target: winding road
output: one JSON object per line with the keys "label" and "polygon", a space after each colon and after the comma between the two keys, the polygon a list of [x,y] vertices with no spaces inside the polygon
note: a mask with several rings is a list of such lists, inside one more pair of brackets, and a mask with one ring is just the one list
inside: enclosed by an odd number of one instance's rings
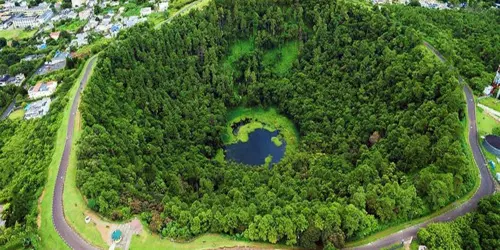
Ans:
{"label": "winding road", "polygon": [[[469,200],[462,205],[448,212],[423,223],[415,225],[375,241],[363,246],[352,248],[353,249],[377,249],[397,243],[412,236],[415,236],[419,229],[433,222],[439,222],[452,220],[459,216],[471,211],[477,206],[478,202],[481,198],[494,192],[495,188],[495,184],[487,168],[485,159],[480,149],[476,124],[475,106],[473,94],[467,85],[463,84],[463,88],[466,98],[468,114],[469,132],[469,140],[474,159],[480,171],[480,187],[470,200]],[[64,217],[63,204],[62,197],[63,199],[64,180],[68,166],[72,143],[75,119],[80,99],[80,95],[87,83],[96,57],[93,57],[85,69],[84,75],[73,101],[67,129],[67,136],[64,149],[57,176],[52,207],[53,216],[52,220],[56,230],[69,247],[73,249],[96,249],[82,238],[69,226]],[[445,58],[429,44],[424,43],[441,61],[446,62]],[[460,76],[459,80],[462,84],[463,80]]]}
{"label": "winding road", "polygon": [[[383,247],[387,247],[400,242],[411,237],[415,237],[419,229],[429,224],[428,223],[449,221],[470,212],[476,208],[479,201],[482,197],[494,193],[495,189],[495,183],[486,165],[486,162],[479,145],[479,140],[477,128],[474,97],[471,90],[467,84],[463,84],[464,80],[460,75],[459,77],[459,81],[463,86],[463,90],[465,94],[467,107],[468,130],[470,147],[476,164],[479,169],[480,175],[480,187],[472,197],[472,198],[460,206],[448,212],[433,218],[428,221],[407,228],[383,238],[362,246],[353,248],[351,249],[379,249]],[[446,60],[436,49],[426,42],[423,44],[432,51],[442,62],[446,62]]]}
{"label": "winding road", "polygon": [[67,127],[67,132],[64,149],[57,176],[54,193],[52,207],[52,220],[56,230],[61,237],[70,248],[79,250],[82,249],[96,249],[84,240],[69,226],[64,217],[63,204],[62,197],[63,199],[64,180],[68,167],[71,150],[74,128],[75,119],[80,100],[81,93],[89,80],[89,76],[92,70],[92,67],[98,57],[93,57],[85,69],[84,75],[81,81],[72,103],[69,119]]}

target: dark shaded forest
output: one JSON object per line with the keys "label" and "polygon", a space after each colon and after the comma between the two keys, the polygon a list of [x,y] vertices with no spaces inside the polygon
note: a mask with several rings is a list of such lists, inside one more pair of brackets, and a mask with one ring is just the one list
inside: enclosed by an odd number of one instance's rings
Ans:
{"label": "dark shaded forest", "polygon": [[[464,118],[464,103],[456,75],[436,59],[422,44],[422,33],[397,21],[389,9],[336,1],[243,1],[215,0],[203,11],[192,12],[157,30],[144,26],[132,30],[105,51],[83,99],[82,108],[85,128],[79,143],[77,184],[88,200],[89,207],[116,221],[139,213],[153,231],[167,237],[186,239],[205,232],[227,233],[241,238],[313,248],[318,243],[342,248],[346,241],[362,237],[393,224],[420,217],[441,208],[471,190],[474,184],[465,150],[460,120]],[[287,157],[271,169],[254,168],[229,162],[221,163],[214,160],[216,151],[223,147],[221,136],[226,122],[225,114],[237,106],[275,107],[296,124],[300,134],[299,153]],[[266,52],[283,46],[290,42],[298,42],[299,57],[285,74],[278,74],[262,61]],[[236,59],[229,71],[223,67],[234,43],[251,40],[255,49]],[[372,134],[380,134],[380,140],[369,141]]]}

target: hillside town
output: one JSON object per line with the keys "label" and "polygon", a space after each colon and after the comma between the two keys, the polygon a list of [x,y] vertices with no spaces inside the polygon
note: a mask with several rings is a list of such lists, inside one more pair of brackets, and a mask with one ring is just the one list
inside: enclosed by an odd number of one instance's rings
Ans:
{"label": "hillside town", "polygon": [[[29,1],[21,0],[7,0],[4,4],[0,4],[0,33],[5,34],[18,33],[27,34],[32,38],[27,42],[20,43],[17,38],[9,41],[11,47],[17,47],[34,53],[26,54],[18,50],[22,57],[16,65],[23,65],[30,64],[36,67],[33,71],[22,70],[14,74],[7,72],[0,72],[0,87],[10,86],[21,87],[27,91],[27,99],[18,96],[18,104],[14,100],[8,108],[2,111],[2,118],[6,118],[11,113],[17,110],[24,110],[24,119],[30,119],[42,117],[50,111],[50,99],[58,87],[57,81],[51,79],[52,74],[67,68],[67,62],[87,55],[92,46],[100,41],[110,41],[117,36],[119,32],[145,22],[151,17],[161,21],[166,17],[169,4],[168,0],[156,1],[152,0],[139,3],[134,0],[124,2],[104,0],[77,0],[57,2],[50,2],[46,1],[35,4]],[[50,78],[44,81],[39,80],[48,76]],[[36,102],[27,103],[32,100]]]}
{"label": "hillside town", "polygon": [[[95,0],[72,0],[70,8],[63,8],[61,3],[50,4],[45,2],[40,3],[36,6],[30,6],[25,0],[7,0],[0,10],[0,18],[1,22],[0,29],[7,30],[17,29],[47,31],[59,30],[56,32],[52,32],[50,36],[46,37],[40,39],[41,43],[40,48],[44,48],[43,44],[50,38],[58,40],[59,34],[63,29],[57,26],[59,23],[75,23],[84,24],[83,27],[76,30],[64,30],[70,32],[72,39],[70,45],[78,48],[89,43],[88,38],[91,33],[95,33],[103,36],[107,38],[115,37],[120,30],[132,27],[139,23],[146,21],[148,16],[156,12],[165,12],[168,8],[168,1],[163,0],[159,2],[152,0],[142,7],[128,1],[121,5],[119,1],[110,1],[106,0],[98,2]],[[100,10],[97,14],[95,10]],[[133,6],[131,10],[129,6]]]}

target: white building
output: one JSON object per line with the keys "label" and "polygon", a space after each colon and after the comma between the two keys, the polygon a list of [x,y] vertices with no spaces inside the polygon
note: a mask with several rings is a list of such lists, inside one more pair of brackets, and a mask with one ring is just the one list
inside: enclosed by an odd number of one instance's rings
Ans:
{"label": "white building", "polygon": [[30,99],[37,99],[42,97],[46,97],[52,95],[55,91],[57,87],[57,82],[55,81],[51,81],[49,82],[39,82],[34,86],[33,86],[28,90],[28,94]]}
{"label": "white building", "polygon": [[86,4],[87,1],[85,0],[71,0],[72,4],[73,9],[74,8],[77,8],[82,6]]}
{"label": "white building", "polygon": [[83,20],[87,20],[90,16],[92,12],[92,9],[90,8],[88,8],[84,10],[79,13],[78,12],[79,19]]}
{"label": "white building", "polygon": [[151,7],[145,7],[147,8],[142,8],[140,11],[140,15],[142,16],[146,16],[151,14],[152,12],[152,11]]}
{"label": "white building", "polygon": [[50,63],[51,64],[56,64],[61,62],[65,62],[67,57],[69,57],[69,53],[67,52],[63,52],[57,51],[52,60]]}
{"label": "white building", "polygon": [[168,4],[170,3],[166,2],[162,2],[158,4],[158,10],[161,12],[163,12],[167,10],[168,8]]}
{"label": "white building", "polygon": [[80,47],[88,44],[88,38],[87,40],[88,35],[85,31],[84,33],[80,33],[76,35],[76,39],[72,40],[71,43],[72,46]]}
{"label": "white building", "polygon": [[28,104],[24,117],[24,118],[28,120],[30,119],[39,118],[44,116],[48,113],[50,108],[51,100],[50,98],[46,97],[41,100]]}
{"label": "white building", "polygon": [[35,28],[40,26],[40,24],[37,17],[29,16],[31,17],[17,17],[12,20],[13,27],[19,29],[23,29],[28,27]]}

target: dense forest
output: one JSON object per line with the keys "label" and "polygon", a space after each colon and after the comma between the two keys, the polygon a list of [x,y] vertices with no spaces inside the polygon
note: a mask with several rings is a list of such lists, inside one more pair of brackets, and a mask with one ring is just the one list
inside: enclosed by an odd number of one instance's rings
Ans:
{"label": "dense forest", "polygon": [[495,71],[500,63],[500,43],[498,42],[500,38],[500,31],[494,27],[500,23],[500,16],[497,9],[477,10],[478,11],[463,10],[459,11],[453,10],[438,11],[425,8],[408,8],[404,6],[394,5],[389,7],[395,20],[399,21],[404,25],[412,27],[419,30],[423,35],[425,40],[429,42],[433,45],[459,70],[461,75],[464,76],[470,86],[474,89],[478,94],[486,84],[491,83]]}
{"label": "dense forest", "polygon": [[420,230],[418,234],[419,241],[427,246],[431,249],[484,249],[489,250],[500,249],[500,239],[499,235],[500,229],[500,195],[498,193],[482,199],[479,203],[477,211],[470,213],[451,222],[431,224],[426,228]]}
{"label": "dense forest", "polygon": [[[121,41],[105,50],[84,96],[81,108],[85,126],[79,146],[77,184],[88,200],[89,207],[113,219],[120,220],[139,213],[153,231],[167,237],[186,239],[205,232],[225,233],[248,239],[295,245],[311,248],[318,244],[342,247],[346,241],[362,237],[393,224],[422,216],[440,208],[471,190],[474,184],[465,150],[460,120],[464,118],[464,103],[456,73],[440,62],[422,45],[423,33],[398,21],[391,9],[341,1],[298,1],[284,0],[264,1],[215,0],[203,11],[195,11],[157,30],[144,25],[122,34]],[[227,113],[240,106],[253,107],[274,107],[296,125],[301,136],[297,154],[289,155],[270,169],[214,160],[216,152],[224,146],[221,136],[225,128]],[[287,69],[277,68],[294,47],[297,56]],[[234,54],[237,44],[250,44],[252,48],[244,53]]]}

